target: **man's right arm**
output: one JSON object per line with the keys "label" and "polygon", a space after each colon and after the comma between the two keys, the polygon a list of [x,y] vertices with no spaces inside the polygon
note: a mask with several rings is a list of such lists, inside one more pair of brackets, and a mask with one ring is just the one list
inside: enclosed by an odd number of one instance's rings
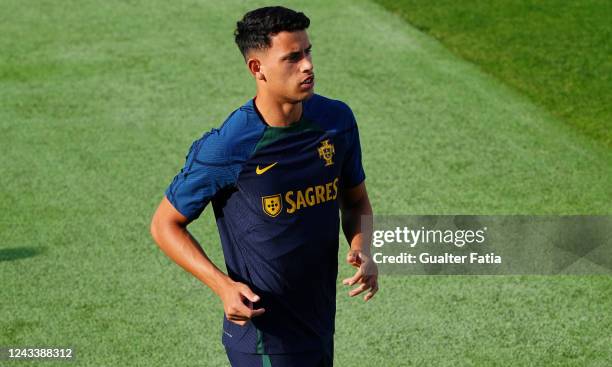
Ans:
{"label": "man's right arm", "polygon": [[207,256],[200,245],[187,229],[189,220],[184,216],[164,197],[158,207],[151,221],[151,233],[154,240],[166,255],[183,268],[204,283],[219,296],[224,305],[224,309],[227,319],[243,326],[250,318],[260,315],[266,311],[262,308],[253,310],[252,303],[259,301],[259,297],[245,284],[234,281],[220,270]]}

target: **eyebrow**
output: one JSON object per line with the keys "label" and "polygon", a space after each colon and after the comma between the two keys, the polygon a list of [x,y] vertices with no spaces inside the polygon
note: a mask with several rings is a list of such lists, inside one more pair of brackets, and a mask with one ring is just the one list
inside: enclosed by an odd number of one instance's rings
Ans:
{"label": "eyebrow", "polygon": [[[288,59],[294,56],[297,56],[301,54],[301,51],[294,51],[296,52],[291,52],[283,56],[281,59],[284,60]],[[308,51],[312,48],[312,44],[308,44],[310,45],[304,50],[306,51]]]}

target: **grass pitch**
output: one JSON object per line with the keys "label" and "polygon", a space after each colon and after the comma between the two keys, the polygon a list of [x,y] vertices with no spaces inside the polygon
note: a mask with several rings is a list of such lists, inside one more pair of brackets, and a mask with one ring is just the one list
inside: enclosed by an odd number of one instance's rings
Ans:
{"label": "grass pitch", "polygon": [[608,41],[612,35],[612,23],[609,16],[612,12],[612,1],[590,0],[571,3],[560,0],[506,0],[491,2],[472,0],[459,2],[453,1],[437,1],[433,3],[421,0],[376,0],[388,9],[399,14],[416,27],[438,39],[454,53],[480,66],[483,70],[515,88],[549,111],[562,122],[612,149],[612,103],[609,96],[612,86],[612,44]]}
{"label": "grass pitch", "polygon": [[[175,173],[179,170],[190,143],[212,127],[217,127],[232,110],[254,95],[254,87],[231,36],[235,22],[244,12],[258,5],[239,2],[148,2],[41,1],[28,6],[18,1],[4,1],[0,15],[0,138],[0,273],[2,281],[0,346],[74,345],[79,366],[143,365],[227,366],[220,340],[222,307],[214,294],[164,256],[149,236],[148,227],[151,215]],[[285,4],[305,11],[312,20],[311,33],[318,93],[347,101],[354,109],[360,128],[368,188],[376,214],[610,214],[612,154],[608,150],[559,123],[552,114],[531,104],[530,100],[454,56],[440,44],[373,3],[363,1],[313,2],[304,5],[294,2]],[[485,366],[603,366],[612,358],[611,339],[612,280],[607,276],[409,277],[381,277],[381,292],[368,304],[346,297],[346,289],[339,284],[335,365],[342,366],[478,365]],[[223,263],[212,212],[208,210],[190,228],[216,263]],[[340,278],[353,272],[343,264]]]}

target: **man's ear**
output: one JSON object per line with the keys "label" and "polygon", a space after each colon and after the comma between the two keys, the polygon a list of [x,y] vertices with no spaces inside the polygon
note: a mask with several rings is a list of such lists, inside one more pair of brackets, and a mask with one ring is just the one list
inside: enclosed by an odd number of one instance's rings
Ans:
{"label": "man's ear", "polygon": [[247,65],[252,75],[258,80],[265,80],[265,76],[263,72],[261,63],[258,59],[251,58],[247,60]]}

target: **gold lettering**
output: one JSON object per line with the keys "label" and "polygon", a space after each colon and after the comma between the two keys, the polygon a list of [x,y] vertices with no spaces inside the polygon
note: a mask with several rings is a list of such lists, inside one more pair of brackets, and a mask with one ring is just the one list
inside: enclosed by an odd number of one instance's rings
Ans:
{"label": "gold lettering", "polygon": [[295,202],[292,200],[291,196],[293,195],[293,191],[288,191],[285,195],[285,201],[290,205],[287,209],[287,213],[291,214],[295,212],[296,208]]}
{"label": "gold lettering", "polygon": [[339,179],[337,176],[333,181],[320,185],[308,187],[303,190],[287,191],[284,195],[284,199],[287,205],[287,213],[292,214],[298,210],[310,206],[314,206],[328,201],[337,199],[339,192],[338,187]]}
{"label": "gold lettering", "polygon": [[332,182],[330,182],[325,185],[326,193],[326,201],[332,200],[331,190],[332,186]]}
{"label": "gold lettering", "polygon": [[314,191],[313,187],[308,187],[305,191],[305,197],[306,201],[309,206],[312,206],[316,204],[316,201],[314,195]]}
{"label": "gold lettering", "polygon": [[302,207],[306,207],[306,203],[302,191],[297,190],[297,204],[296,209],[300,209]]}
{"label": "gold lettering", "polygon": [[338,182],[338,178],[335,178],[333,182],[334,192],[333,199],[335,200],[337,196],[338,192],[337,184]]}
{"label": "gold lettering", "polygon": [[315,190],[316,200],[317,204],[327,201],[325,199],[325,187],[322,185],[317,185],[316,187],[315,185]]}

